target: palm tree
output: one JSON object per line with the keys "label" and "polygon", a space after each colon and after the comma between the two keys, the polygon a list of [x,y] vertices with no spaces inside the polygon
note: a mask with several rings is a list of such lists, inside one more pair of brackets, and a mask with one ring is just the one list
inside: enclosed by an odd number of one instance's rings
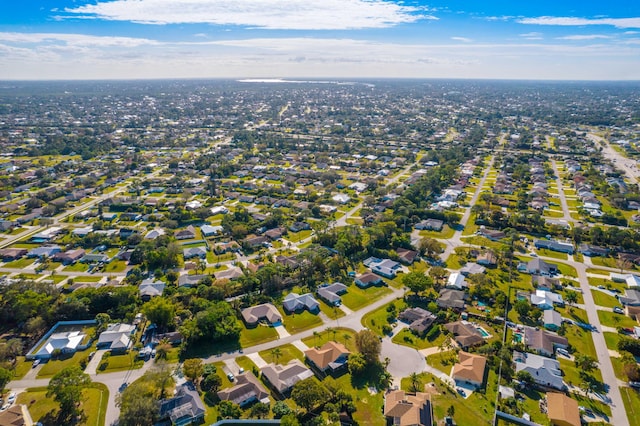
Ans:
{"label": "palm tree", "polygon": [[314,340],[314,346],[317,346],[317,338],[319,337],[319,333],[316,331],[313,332]]}
{"label": "palm tree", "polygon": [[345,345],[346,345],[349,340],[351,339],[351,335],[348,333],[344,333],[342,337],[343,337]]}
{"label": "palm tree", "polygon": [[274,364],[275,362],[277,364],[279,359],[282,354],[281,349],[277,347],[271,350],[271,354],[274,360]]}
{"label": "palm tree", "polygon": [[420,389],[420,379],[417,373],[413,372],[409,377],[409,378],[411,382],[411,391],[414,392],[418,392]]}
{"label": "palm tree", "polygon": [[337,340],[336,339],[336,335],[337,331],[336,329],[332,327],[328,327],[326,330],[327,333],[329,333],[333,334],[333,341]]}

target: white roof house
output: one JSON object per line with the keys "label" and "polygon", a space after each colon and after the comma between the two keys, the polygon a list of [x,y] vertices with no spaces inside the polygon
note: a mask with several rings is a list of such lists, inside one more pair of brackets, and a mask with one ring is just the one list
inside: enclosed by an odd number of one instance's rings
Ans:
{"label": "white roof house", "polygon": [[77,348],[86,336],[87,335],[79,331],[72,331],[68,332],[53,333],[42,347],[36,352],[35,357],[38,358],[50,358],[53,352],[57,349],[61,350],[64,353],[68,353],[75,352]]}
{"label": "white roof house", "polygon": [[185,203],[185,208],[189,209],[187,210],[192,210],[200,208],[203,204],[199,201],[197,200],[193,200]]}
{"label": "white roof house", "polygon": [[229,210],[228,209],[227,207],[223,206],[215,206],[211,208],[211,212],[213,215],[222,214],[227,214]]}
{"label": "white roof house", "polygon": [[452,272],[448,278],[446,286],[448,287],[452,287],[457,289],[461,289],[466,286],[465,277],[459,272]]}
{"label": "white roof house", "polygon": [[556,293],[541,289],[537,289],[535,294],[531,294],[531,304],[536,306],[544,310],[553,308],[553,305],[563,305],[564,303],[561,295]]}
{"label": "white roof house", "polygon": [[119,323],[115,324],[110,324],[105,331],[100,334],[97,345],[99,347],[114,350],[123,350],[129,347],[131,343],[131,335],[136,331],[136,326],[128,324]]}
{"label": "white roof house", "polygon": [[144,238],[147,239],[155,239],[162,235],[164,235],[167,233],[161,228],[155,228],[147,233]]}
{"label": "white roof house", "polygon": [[349,202],[351,198],[346,194],[339,193],[339,194],[334,195],[332,198],[334,201],[343,204],[345,204]]}

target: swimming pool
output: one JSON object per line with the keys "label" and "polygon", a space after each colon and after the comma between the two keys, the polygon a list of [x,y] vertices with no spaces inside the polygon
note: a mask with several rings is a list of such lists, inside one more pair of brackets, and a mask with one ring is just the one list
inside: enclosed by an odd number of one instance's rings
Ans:
{"label": "swimming pool", "polygon": [[480,334],[484,337],[482,338],[486,338],[490,336],[490,334],[485,330],[481,327],[479,327],[479,326],[475,328],[480,332]]}
{"label": "swimming pool", "polygon": [[521,343],[523,339],[523,335],[520,333],[514,333],[513,338],[513,340],[517,343]]}

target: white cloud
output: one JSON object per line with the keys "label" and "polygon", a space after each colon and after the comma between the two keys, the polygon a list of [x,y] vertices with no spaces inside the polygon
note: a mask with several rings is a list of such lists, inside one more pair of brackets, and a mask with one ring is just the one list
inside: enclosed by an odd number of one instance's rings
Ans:
{"label": "white cloud", "polygon": [[559,37],[557,37],[557,39],[564,40],[578,40],[576,41],[585,40],[605,39],[609,39],[613,37],[610,36],[593,34],[591,35],[571,35]]}
{"label": "white cloud", "polygon": [[424,7],[409,6],[387,0],[183,0],[115,0],[65,9],[67,15],[60,18],[69,17],[118,21],[127,21],[146,24],[177,24],[204,23],[220,25],[234,25],[267,29],[318,30],[381,28],[428,19],[438,19],[427,14]]}
{"label": "white cloud", "polygon": [[155,45],[159,44],[157,41],[141,38],[103,36],[97,36],[78,34],[50,33],[27,33],[5,32],[0,32],[0,41],[23,44],[54,43],[63,43],[76,46],[99,47],[135,47],[145,45]]}
{"label": "white cloud", "polygon": [[530,33],[519,34],[519,36],[528,40],[542,40],[543,38],[543,34],[539,32],[528,32]]}
{"label": "white cloud", "polygon": [[640,17],[622,18],[603,18],[591,19],[575,17],[563,17],[541,16],[543,17],[523,18],[516,21],[522,24],[544,25],[563,26],[575,26],[602,25],[613,26],[619,28],[640,28]]}
{"label": "white cloud", "polygon": [[466,42],[468,43],[473,41],[472,39],[464,37],[460,37],[456,36],[457,37],[451,37],[452,40],[457,41]]}

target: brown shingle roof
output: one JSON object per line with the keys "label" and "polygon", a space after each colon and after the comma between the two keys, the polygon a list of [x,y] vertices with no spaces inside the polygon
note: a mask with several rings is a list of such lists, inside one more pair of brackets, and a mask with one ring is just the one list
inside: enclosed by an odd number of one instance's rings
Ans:
{"label": "brown shingle roof", "polygon": [[459,359],[458,363],[453,366],[452,377],[456,380],[462,380],[470,382],[483,384],[486,365],[486,358],[482,356],[476,355],[461,351],[458,355]]}
{"label": "brown shingle roof", "polygon": [[276,323],[281,322],[282,318],[281,315],[275,306],[269,303],[266,303],[243,309],[242,312],[241,311],[243,318],[247,324],[251,325],[255,324],[264,318],[272,324]]}
{"label": "brown shingle roof", "polygon": [[395,391],[390,391],[385,395],[384,410],[384,415],[392,420],[394,425],[404,426],[423,425],[431,425],[431,420],[430,399],[428,394],[419,392],[415,394],[407,394],[400,389]]}
{"label": "brown shingle roof", "polygon": [[344,355],[349,355],[350,353],[343,344],[331,341],[329,341],[319,348],[312,348],[304,352],[306,357],[322,370],[324,370],[333,362]]}
{"label": "brown shingle roof", "polygon": [[463,347],[475,346],[484,342],[484,340],[482,336],[478,330],[470,324],[465,322],[460,321],[456,321],[451,323],[445,324],[445,328],[451,333],[455,336],[455,340]]}
{"label": "brown shingle roof", "polygon": [[548,416],[552,424],[564,426],[580,426],[581,424],[580,415],[577,401],[570,398],[563,394],[554,392],[552,393],[547,393],[547,404]]}

